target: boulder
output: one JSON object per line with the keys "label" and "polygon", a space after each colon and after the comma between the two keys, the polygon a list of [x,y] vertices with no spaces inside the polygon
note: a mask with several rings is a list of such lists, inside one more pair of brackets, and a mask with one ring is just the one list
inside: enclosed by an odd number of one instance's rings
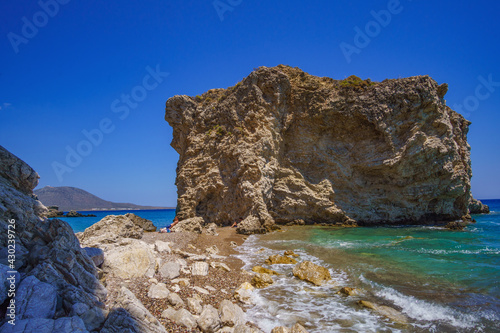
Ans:
{"label": "boulder", "polygon": [[75,303],[72,307],[71,311],[69,315],[73,317],[74,316],[78,316],[83,322],[85,326],[89,331],[93,331],[99,329],[105,321],[109,311],[101,309],[97,307],[90,307],[84,303]]}
{"label": "boulder", "polygon": [[273,279],[272,279],[271,275],[270,275],[266,273],[257,273],[252,279],[251,283],[254,287],[259,288],[264,288],[274,283]]}
{"label": "boulder", "polygon": [[448,222],[444,227],[447,229],[457,231],[461,231],[465,229],[469,224],[468,222],[460,221],[450,221],[452,222]]}
{"label": "boulder", "polygon": [[153,224],[151,220],[148,220],[136,215],[132,213],[128,213],[123,216],[125,216],[131,220],[134,224],[142,229],[147,232],[155,232],[158,228]]}
{"label": "boulder", "polygon": [[170,292],[164,283],[159,283],[157,284],[152,284],[149,289],[148,292],[148,297],[156,299],[163,299],[167,298],[170,294]]}
{"label": "boulder", "polygon": [[177,262],[170,261],[170,262],[163,263],[160,267],[158,273],[164,278],[169,279],[173,279],[177,278],[180,274],[180,264]]}
{"label": "boulder", "polygon": [[192,232],[201,234],[202,232],[202,228],[204,224],[204,219],[201,217],[193,217],[191,218],[183,219],[177,223],[174,227],[171,228],[171,231],[178,232]]}
{"label": "boulder", "polygon": [[79,238],[82,245],[90,247],[97,247],[101,248],[103,244],[115,243],[125,238],[141,239],[143,235],[143,229],[135,224],[125,215],[108,215],[98,222],[87,228]]}
{"label": "boulder", "polygon": [[172,252],[171,247],[170,249],[170,244],[169,242],[165,242],[158,240],[155,243],[155,250],[159,252],[165,252],[169,254]]}
{"label": "boulder", "polygon": [[16,318],[15,325],[7,323],[0,327],[0,333],[55,333],[53,332],[62,333],[89,333],[80,317],[75,316],[73,317],[63,317],[55,320],[51,319],[33,318],[21,320]]}
{"label": "boulder", "polygon": [[276,255],[272,255],[267,259],[266,259],[265,263],[270,265],[277,264],[295,264],[298,262],[293,258],[291,258],[287,256]]}
{"label": "boulder", "polygon": [[245,314],[241,308],[237,305],[228,300],[223,300],[220,304],[219,309],[218,309],[221,321],[223,326],[228,326],[232,327],[241,324],[245,324],[246,322]]}
{"label": "boulder", "polygon": [[105,255],[105,259],[102,267],[105,272],[114,275],[123,279],[127,279],[145,276],[148,277],[154,277],[156,266],[156,258],[150,246],[146,243],[140,240],[134,239],[123,239],[120,243],[114,244],[103,248]]}
{"label": "boulder", "polygon": [[187,299],[187,306],[190,312],[196,315],[198,315],[202,312],[203,308],[201,304],[201,299],[198,297],[190,297],[188,298]]}
{"label": "boulder", "polygon": [[172,318],[169,318],[177,324],[184,326],[190,329],[195,329],[198,325],[196,318],[188,311],[185,309],[179,309],[173,314]]}
{"label": "boulder", "polygon": [[404,324],[408,324],[408,319],[405,315],[393,308],[386,306],[382,305],[378,305],[368,301],[367,301],[362,300],[357,303],[362,306],[373,310],[380,315],[381,315],[387,318],[396,323],[406,325]]}
{"label": "boulder", "polygon": [[325,268],[321,266],[315,264],[309,261],[304,261],[294,267],[293,272],[294,276],[298,277],[299,279],[307,281],[319,286],[325,282],[331,279],[329,271]]}
{"label": "boulder", "polygon": [[264,228],[260,219],[254,216],[250,216],[238,223],[236,230],[238,233],[247,235],[250,234],[261,234],[266,232],[266,229]]}
{"label": "boulder", "polygon": [[102,333],[136,332],[161,333],[166,333],[165,329],[162,325],[144,306],[135,296],[131,291],[124,287],[121,287],[115,300],[113,308],[108,317],[101,332]]}
{"label": "boulder", "polygon": [[359,294],[359,290],[354,288],[348,287],[343,287],[336,293],[341,294],[342,294],[346,296],[358,296]]}
{"label": "boulder", "polygon": [[98,248],[92,247],[85,247],[83,249],[87,255],[91,258],[95,265],[97,267],[101,266],[104,261],[104,254],[103,250]]}
{"label": "boulder", "polygon": [[204,262],[194,262],[191,266],[191,274],[194,275],[204,276],[208,275],[209,267],[208,263]]}
{"label": "boulder", "polygon": [[288,250],[284,252],[285,257],[286,256],[299,257],[299,255],[294,253],[294,251],[290,250]]}
{"label": "boulder", "polygon": [[173,307],[177,309],[182,307],[184,306],[184,302],[180,296],[177,293],[173,292],[169,294],[167,298],[168,301]]}
{"label": "boulder", "polygon": [[161,316],[162,318],[166,318],[169,319],[173,321],[174,320],[177,313],[177,312],[174,308],[170,307],[168,307],[162,312]]}
{"label": "boulder", "polygon": [[202,312],[197,320],[198,325],[201,330],[206,333],[214,333],[221,328],[221,323],[218,312],[212,305],[205,305]]}
{"label": "boulder", "polygon": [[55,314],[57,302],[57,293],[55,288],[50,284],[42,282],[33,276],[30,276],[22,280],[16,293],[16,313],[17,311],[16,319],[19,320],[33,318],[39,318],[52,319]]}
{"label": "boulder", "polygon": [[254,266],[252,269],[253,272],[260,273],[265,273],[271,275],[280,275],[279,273],[273,270],[265,268],[261,266]]}
{"label": "boulder", "polygon": [[252,304],[253,300],[252,299],[252,293],[254,288],[250,283],[246,282],[244,282],[235,290],[234,294],[234,298],[239,301],[245,304]]}

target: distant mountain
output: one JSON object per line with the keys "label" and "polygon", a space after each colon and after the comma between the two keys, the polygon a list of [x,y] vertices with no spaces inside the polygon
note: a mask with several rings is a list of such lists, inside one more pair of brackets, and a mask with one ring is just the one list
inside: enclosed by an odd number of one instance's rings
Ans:
{"label": "distant mountain", "polygon": [[45,187],[34,191],[40,201],[46,206],[58,206],[60,211],[79,210],[109,210],[132,209],[162,209],[173,208],[171,207],[164,207],[142,206],[130,203],[116,203],[104,200],[88,192],[78,188],[72,187],[55,187],[47,186]]}

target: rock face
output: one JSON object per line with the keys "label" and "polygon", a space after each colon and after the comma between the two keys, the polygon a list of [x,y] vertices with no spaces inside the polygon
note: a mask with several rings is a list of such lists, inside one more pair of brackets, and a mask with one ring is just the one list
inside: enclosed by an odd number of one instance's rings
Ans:
{"label": "rock face", "polygon": [[[17,291],[15,300],[17,307],[16,326],[11,325],[2,318],[0,332],[83,332],[95,330],[103,325],[107,312],[103,307],[107,291],[98,280],[97,271],[92,261],[81,247],[70,226],[65,222],[57,219],[51,220],[41,217],[48,211],[33,195],[32,191],[38,183],[38,174],[24,162],[0,146],[0,229],[0,247],[2,252],[7,251],[9,243],[8,230],[15,230],[16,252],[14,267],[21,273],[16,276]],[[6,288],[0,288],[0,298],[7,301],[8,297]],[[1,265],[10,265],[6,256],[0,256]],[[5,266],[1,266],[0,272],[5,272]],[[78,308],[88,311],[74,311]],[[94,319],[89,320],[91,313]]]}
{"label": "rock face", "polygon": [[181,221],[201,216],[205,223],[228,225],[241,217],[238,230],[243,233],[261,232],[275,223],[284,224],[299,220],[306,222],[376,224],[428,224],[458,219],[467,214],[470,200],[470,149],[466,137],[470,122],[444,104],[447,84],[439,85],[428,76],[392,79],[377,83],[353,77],[340,81],[309,75],[299,69],[281,65],[273,68],[260,67],[232,88],[213,89],[198,97],[175,96],[167,100],[165,118],[173,128],[173,146],[180,155],[177,171],[178,215]]}

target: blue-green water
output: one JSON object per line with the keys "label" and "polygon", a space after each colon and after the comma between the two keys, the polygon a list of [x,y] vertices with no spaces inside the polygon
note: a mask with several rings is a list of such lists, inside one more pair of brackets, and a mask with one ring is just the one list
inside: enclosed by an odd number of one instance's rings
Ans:
{"label": "blue-green water", "polygon": [[97,217],[78,217],[68,218],[64,217],[60,219],[68,222],[75,232],[81,232],[90,226],[99,221],[106,216],[111,215],[122,215],[128,213],[133,213],[143,218],[151,220],[156,227],[160,228],[165,227],[171,224],[175,216],[175,209],[167,209],[163,210],[124,210],[102,211],[78,211],[79,213],[86,214],[93,214]]}
{"label": "blue-green water", "polygon": [[[289,227],[286,231],[250,237],[241,248],[241,257],[247,264],[245,268],[250,269],[254,265],[262,265],[284,274],[275,278],[275,285],[257,292],[257,304],[249,313],[252,320],[259,323],[267,331],[278,325],[290,325],[299,320],[312,332],[500,332],[500,200],[484,200],[493,212],[488,215],[474,215],[477,223],[469,226],[465,231],[451,231],[433,227],[382,227],[360,228],[304,227]],[[266,266],[263,261],[271,254],[281,253],[290,248],[301,255],[301,260],[307,259],[329,268],[336,286],[312,287],[305,282],[293,278],[289,265]],[[406,326],[398,325],[357,305],[358,300],[366,300],[395,308],[408,317],[410,324]],[[346,286],[358,288],[363,295],[352,297],[347,297],[336,294],[340,287]],[[255,248],[266,248],[263,252],[258,253]]]}

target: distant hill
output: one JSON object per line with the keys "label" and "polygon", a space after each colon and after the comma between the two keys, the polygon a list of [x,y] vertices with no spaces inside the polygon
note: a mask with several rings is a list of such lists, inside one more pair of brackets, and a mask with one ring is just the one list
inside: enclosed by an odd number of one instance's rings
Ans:
{"label": "distant hill", "polygon": [[116,203],[104,200],[88,192],[78,188],[72,187],[55,187],[47,186],[43,188],[35,190],[34,193],[45,206],[58,206],[60,211],[79,210],[104,210],[137,209],[162,209],[173,208],[171,207],[164,207],[142,206],[130,203]]}

